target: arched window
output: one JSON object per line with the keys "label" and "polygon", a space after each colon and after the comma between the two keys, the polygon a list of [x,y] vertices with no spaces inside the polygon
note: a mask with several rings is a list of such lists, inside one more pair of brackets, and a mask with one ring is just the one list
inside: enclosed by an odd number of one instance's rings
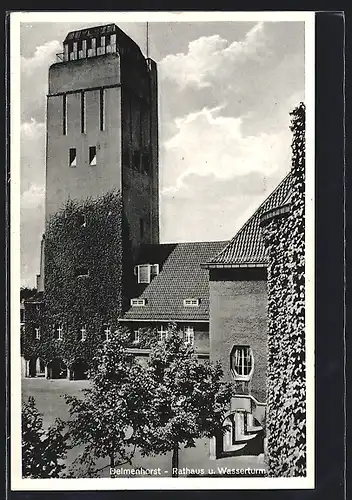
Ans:
{"label": "arched window", "polygon": [[243,345],[234,346],[231,352],[230,358],[230,362],[231,370],[235,380],[243,380],[245,381],[250,379],[252,375],[254,367],[254,359],[253,355],[252,350],[249,346]]}

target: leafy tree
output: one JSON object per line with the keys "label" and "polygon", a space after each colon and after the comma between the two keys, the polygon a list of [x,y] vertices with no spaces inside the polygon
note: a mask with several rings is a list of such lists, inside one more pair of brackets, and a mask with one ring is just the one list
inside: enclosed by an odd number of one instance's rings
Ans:
{"label": "leafy tree", "polygon": [[43,428],[43,421],[42,416],[36,408],[34,399],[31,395],[23,406],[22,417],[22,476],[32,478],[55,478],[60,477],[60,473],[65,467],[64,463],[59,463],[66,457],[67,445],[67,435],[63,432],[65,423],[56,418],[55,424],[46,431]]}
{"label": "leafy tree", "polygon": [[222,381],[223,372],[219,364],[214,365],[209,362],[200,363],[191,345],[186,345],[175,325],[170,325],[168,335],[164,342],[154,344],[146,370],[146,376],[150,380],[147,385],[153,389],[149,425],[139,446],[144,455],[172,453],[172,475],[178,477],[179,453],[180,446],[194,447],[196,439],[214,436],[221,428],[233,391],[232,386]]}
{"label": "leafy tree", "polygon": [[[69,473],[70,477],[97,477],[100,471],[108,467],[114,467],[126,463],[131,464],[137,445],[143,441],[145,430],[149,424],[152,399],[151,382],[145,375],[144,369],[127,350],[130,343],[130,333],[124,329],[118,329],[111,337],[109,341],[105,341],[94,360],[95,368],[92,375],[90,388],[84,390],[86,396],[82,399],[71,396],[66,396],[66,401],[70,406],[69,410],[71,418],[68,422],[72,446],[84,445],[84,451],[75,461]],[[97,468],[96,463],[99,458],[109,461],[104,467]]]}

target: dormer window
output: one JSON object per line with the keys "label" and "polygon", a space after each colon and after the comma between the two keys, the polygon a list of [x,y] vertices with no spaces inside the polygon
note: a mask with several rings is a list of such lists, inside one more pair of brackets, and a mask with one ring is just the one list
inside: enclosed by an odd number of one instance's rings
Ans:
{"label": "dormer window", "polygon": [[141,299],[133,298],[135,299],[131,299],[131,306],[136,307],[145,306],[146,304],[146,299]]}
{"label": "dormer window", "polygon": [[198,307],[200,303],[200,299],[198,298],[187,298],[183,300],[183,303],[184,307]]}
{"label": "dormer window", "polygon": [[150,283],[153,278],[159,274],[159,265],[157,264],[141,264],[143,265],[139,265],[135,266],[135,275],[136,273],[138,279],[138,283]]}

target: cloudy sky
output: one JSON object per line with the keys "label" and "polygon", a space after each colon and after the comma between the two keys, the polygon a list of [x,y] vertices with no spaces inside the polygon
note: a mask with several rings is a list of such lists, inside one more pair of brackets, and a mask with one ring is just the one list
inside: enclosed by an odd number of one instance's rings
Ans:
{"label": "cloudy sky", "polygon": [[[161,242],[215,240],[229,240],[289,170],[291,137],[289,112],[304,98],[304,22],[263,22],[255,21],[201,22],[157,22],[149,24],[150,42],[149,55],[158,63],[159,91],[160,180]],[[21,24],[20,48],[21,54],[21,285],[34,286],[39,267],[40,240],[44,227],[45,162],[45,112],[48,66],[55,61],[55,54],[62,51],[62,42],[68,31],[104,23],[99,22],[65,23],[30,22]],[[107,22],[115,23],[137,42],[145,54],[145,23],[121,23],[115,14]]]}

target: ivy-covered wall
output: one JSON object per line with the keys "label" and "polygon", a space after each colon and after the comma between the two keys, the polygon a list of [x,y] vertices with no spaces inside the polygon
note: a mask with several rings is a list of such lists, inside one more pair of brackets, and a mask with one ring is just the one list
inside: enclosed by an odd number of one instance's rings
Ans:
{"label": "ivy-covered wall", "polygon": [[306,407],[305,332],[305,168],[305,107],[302,103],[292,112],[291,129],[293,131],[290,211],[286,217],[273,218],[263,230],[269,254],[268,275],[268,361],[267,384],[267,449],[268,471],[270,476],[306,476]]}
{"label": "ivy-covered wall", "polygon": [[[89,198],[81,202],[68,201],[63,209],[50,217],[45,234],[45,289],[41,307],[33,309],[33,314],[26,318],[26,329],[22,345],[22,353],[26,359],[39,356],[46,362],[58,357],[62,358],[69,367],[77,358],[91,363],[98,347],[105,338],[104,330],[108,324],[113,332],[117,327],[122,310],[122,260],[123,254],[122,231],[122,205],[120,192],[111,192],[96,199]],[[36,340],[34,328],[40,322],[41,332],[40,341]],[[63,340],[57,340],[57,329],[60,325],[63,329]],[[86,328],[86,341],[81,341],[81,328]],[[32,309],[29,304],[25,309]]]}

